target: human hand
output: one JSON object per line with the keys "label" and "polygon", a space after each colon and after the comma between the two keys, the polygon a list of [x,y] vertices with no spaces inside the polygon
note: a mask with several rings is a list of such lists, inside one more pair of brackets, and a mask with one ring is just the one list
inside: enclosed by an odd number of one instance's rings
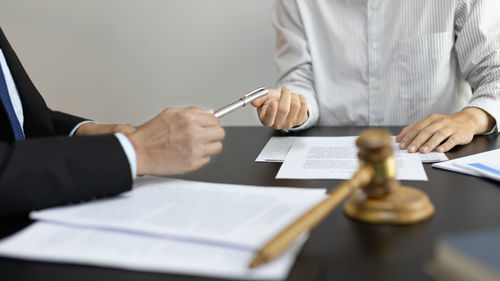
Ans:
{"label": "human hand", "polygon": [[85,123],[79,127],[75,133],[75,135],[99,135],[106,134],[121,133],[128,134],[133,132],[137,129],[133,125],[129,124],[101,124],[89,123]]}
{"label": "human hand", "polygon": [[256,106],[259,118],[263,125],[267,127],[272,127],[279,130],[282,129],[287,129],[301,125],[307,120],[308,116],[307,100],[304,95],[299,95],[291,92],[287,87],[283,87],[281,92],[274,90],[269,90],[269,94],[252,102],[252,106]]}
{"label": "human hand", "polygon": [[396,142],[400,142],[400,149],[408,149],[408,152],[413,153],[419,151],[424,154],[431,151],[437,147],[437,152],[446,152],[455,146],[467,144],[471,142],[474,135],[488,132],[493,128],[495,121],[490,115],[481,109],[473,107],[471,107],[450,115],[432,114],[420,121],[404,128],[396,138]]}
{"label": "human hand", "polygon": [[218,153],[222,150],[222,144],[221,142],[225,135],[224,129],[220,126],[220,120],[214,116],[212,111],[206,111],[196,108],[170,108],[165,110],[130,134],[127,135],[135,149],[137,157],[137,175],[153,175],[164,176],[176,174],[182,174],[187,172],[196,170],[209,163],[211,156]]}

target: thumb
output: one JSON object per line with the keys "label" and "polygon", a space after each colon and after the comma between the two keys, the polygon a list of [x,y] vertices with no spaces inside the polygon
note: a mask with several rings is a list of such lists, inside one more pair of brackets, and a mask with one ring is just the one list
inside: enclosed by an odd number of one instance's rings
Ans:
{"label": "thumb", "polygon": [[255,107],[260,107],[268,100],[268,96],[266,96],[268,95],[264,96],[253,101],[250,103]]}

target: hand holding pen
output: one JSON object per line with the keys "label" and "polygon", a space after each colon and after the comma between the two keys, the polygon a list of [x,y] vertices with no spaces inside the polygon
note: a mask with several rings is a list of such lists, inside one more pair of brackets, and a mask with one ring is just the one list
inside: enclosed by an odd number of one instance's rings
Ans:
{"label": "hand holding pen", "polygon": [[272,127],[279,130],[282,129],[288,129],[293,127],[302,125],[308,118],[308,105],[305,96],[292,93],[290,91],[287,87],[283,87],[281,93],[275,90],[269,90],[269,94],[253,101],[252,105],[256,107],[258,112],[259,118],[263,125],[268,127]]}

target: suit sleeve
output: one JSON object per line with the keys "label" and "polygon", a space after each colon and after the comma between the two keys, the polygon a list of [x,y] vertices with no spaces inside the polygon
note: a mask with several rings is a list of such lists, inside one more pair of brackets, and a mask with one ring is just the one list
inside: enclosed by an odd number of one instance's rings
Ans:
{"label": "suit sleeve", "polygon": [[0,143],[0,218],[27,214],[32,210],[36,210],[58,205],[73,203],[116,194],[129,190],[132,184],[132,180],[128,160],[117,138],[113,135],[103,135],[101,136],[69,137],[60,137],[40,138],[18,142],[11,144],[4,142]]}
{"label": "suit sleeve", "polygon": [[77,124],[81,123],[81,122],[89,120],[81,117],[79,117],[58,111],[54,111],[50,110],[50,114],[54,127],[56,135],[63,136],[68,136]]}

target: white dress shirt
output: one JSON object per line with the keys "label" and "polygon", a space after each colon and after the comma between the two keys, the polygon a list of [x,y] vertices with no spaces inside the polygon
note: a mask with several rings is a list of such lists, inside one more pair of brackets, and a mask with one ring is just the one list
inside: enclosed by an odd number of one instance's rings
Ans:
{"label": "white dress shirt", "polygon": [[275,56],[280,76],[277,87],[289,86],[293,92],[304,94],[309,102],[309,119],[299,129],[307,128],[315,124],[324,125],[402,126],[414,123],[432,113],[449,114],[457,112],[466,107],[479,107],[496,119],[497,125],[500,118],[500,0],[277,0],[273,11],[272,20],[277,32],[277,44]]}
{"label": "white dress shirt", "polygon": [[[22,105],[19,94],[12,75],[8,66],[4,55],[2,50],[0,48],[0,69],[3,73],[6,81],[7,87],[12,104],[17,118],[22,129],[24,134],[24,117]],[[126,155],[130,165],[131,169],[132,178],[135,179],[136,177],[137,166],[136,159],[136,153],[131,143],[125,135],[120,133],[115,134],[115,135],[119,141]],[[77,129],[82,125],[89,122],[96,123],[92,121],[83,121],[76,125],[70,133],[69,136],[73,136]]]}

